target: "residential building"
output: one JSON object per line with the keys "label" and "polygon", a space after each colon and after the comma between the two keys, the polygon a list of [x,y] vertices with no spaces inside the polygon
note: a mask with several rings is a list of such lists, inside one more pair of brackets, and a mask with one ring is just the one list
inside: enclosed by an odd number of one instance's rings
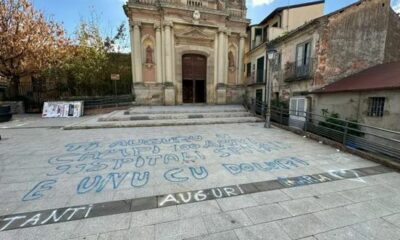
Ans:
{"label": "residential building", "polygon": [[248,90],[251,96],[256,98],[260,101],[264,99],[264,93],[265,80],[267,79],[266,72],[267,65],[266,47],[267,43],[272,41],[289,33],[315,19],[323,16],[324,6],[324,1],[317,1],[308,3],[286,6],[275,9],[272,13],[265,17],[259,24],[253,25],[248,28],[248,35],[251,36],[249,43],[250,50],[246,55],[246,73]]}
{"label": "residential building", "polygon": [[384,128],[400,132],[400,62],[393,63],[387,63],[378,65],[330,84],[320,89],[313,91],[314,94],[315,112],[327,111],[337,113],[342,117],[365,124],[377,127]]}
{"label": "residential building", "polygon": [[249,21],[246,17],[246,8],[244,0],[221,1],[215,0],[131,0],[123,7],[130,23],[132,58],[133,91],[139,104],[159,104],[172,105],[186,103],[204,103],[215,104],[240,103],[245,90],[243,79],[243,56],[246,50],[246,31]]}
{"label": "residential building", "polygon": [[[297,28],[273,39],[267,39],[264,44],[260,45],[261,51],[274,48],[278,53],[271,65],[270,72],[266,71],[266,75],[271,74],[273,86],[273,98],[289,103],[291,111],[311,111],[319,115],[322,107],[317,105],[322,102],[317,101],[313,91],[370,68],[382,64],[400,61],[400,19],[390,6],[390,0],[362,0],[332,13],[311,20]],[[263,87],[254,88],[250,85],[247,92],[250,97],[255,98],[262,91]],[[251,64],[255,64],[254,59],[258,57],[257,51],[249,51],[249,59],[253,59]],[[350,117],[343,113],[342,117]],[[267,79],[264,75],[263,80]]]}

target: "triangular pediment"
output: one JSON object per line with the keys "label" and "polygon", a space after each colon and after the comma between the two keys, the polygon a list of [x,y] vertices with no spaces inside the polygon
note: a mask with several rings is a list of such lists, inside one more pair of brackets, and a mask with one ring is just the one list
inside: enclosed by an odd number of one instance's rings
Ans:
{"label": "triangular pediment", "polygon": [[188,31],[181,33],[176,33],[177,37],[189,38],[206,39],[213,39],[213,37],[200,30],[199,28],[193,28]]}

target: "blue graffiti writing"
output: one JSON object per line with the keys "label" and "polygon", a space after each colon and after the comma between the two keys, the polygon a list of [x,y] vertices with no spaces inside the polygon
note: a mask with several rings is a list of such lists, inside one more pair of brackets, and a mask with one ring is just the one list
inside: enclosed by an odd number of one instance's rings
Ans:
{"label": "blue graffiti writing", "polygon": [[109,145],[110,148],[121,147],[134,146],[141,145],[170,144],[187,143],[199,141],[203,140],[202,136],[198,135],[193,135],[195,136],[179,136],[167,138],[142,139],[134,140],[133,139],[129,140],[120,140],[116,141]]}
{"label": "blue graffiti writing", "polygon": [[99,147],[99,142],[84,142],[80,143],[72,143],[68,144],[65,146],[67,151],[69,152],[76,151],[81,151],[79,150],[86,151],[90,151],[95,149]]}
{"label": "blue graffiti writing", "polygon": [[[109,185],[112,189],[118,189],[130,173],[128,171],[123,173],[110,173],[105,176],[98,175],[93,177],[88,176],[82,179],[77,187],[77,194],[84,194],[90,192],[90,191],[101,192]],[[131,187],[141,187],[147,184],[149,180],[150,174],[149,172],[133,172],[132,174]]]}
{"label": "blue graffiti writing", "polygon": [[288,158],[284,158],[278,159],[260,164],[261,163],[252,163],[230,164],[222,164],[226,170],[228,170],[231,174],[235,175],[239,174],[243,172],[266,171],[270,171],[282,169],[287,169],[296,168],[301,166],[305,166],[309,165],[306,161],[299,159],[295,157],[290,157]]}
{"label": "blue graffiti writing", "polygon": [[206,140],[202,148],[211,148],[214,152],[218,154],[219,157],[224,158],[234,155],[238,155],[258,153],[266,153],[274,151],[278,151],[290,148],[290,146],[282,142],[276,141],[270,141],[258,142],[252,139],[246,138],[232,138],[228,135],[217,135],[217,141]]}
{"label": "blue graffiti writing", "polygon": [[167,181],[174,182],[185,182],[189,180],[189,176],[191,175],[194,179],[200,180],[204,179],[208,177],[208,172],[205,167],[199,166],[201,167],[190,167],[188,168],[190,175],[186,173],[185,169],[181,168],[174,168],[169,170],[164,173],[164,177]]}
{"label": "blue graffiti writing", "polygon": [[39,182],[35,187],[22,198],[22,201],[29,201],[38,199],[44,196],[43,192],[45,191],[48,191],[52,189],[57,181],[55,180],[46,180]]}

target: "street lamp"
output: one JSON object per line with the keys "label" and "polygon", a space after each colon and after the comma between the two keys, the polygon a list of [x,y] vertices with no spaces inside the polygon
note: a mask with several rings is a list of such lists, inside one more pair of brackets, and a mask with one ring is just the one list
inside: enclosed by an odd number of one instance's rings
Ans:
{"label": "street lamp", "polygon": [[267,70],[268,72],[268,77],[266,82],[265,83],[265,95],[266,101],[265,99],[266,105],[266,113],[265,128],[271,128],[270,118],[271,116],[271,105],[272,85],[272,64],[275,59],[277,51],[274,48],[270,47],[272,48],[267,48],[268,66]]}

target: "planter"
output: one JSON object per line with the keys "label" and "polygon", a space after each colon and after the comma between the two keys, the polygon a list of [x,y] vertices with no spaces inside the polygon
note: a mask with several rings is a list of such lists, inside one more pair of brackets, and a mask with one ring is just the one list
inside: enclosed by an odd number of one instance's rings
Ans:
{"label": "planter", "polygon": [[6,122],[10,121],[12,117],[11,108],[10,106],[0,106],[0,122]]}

